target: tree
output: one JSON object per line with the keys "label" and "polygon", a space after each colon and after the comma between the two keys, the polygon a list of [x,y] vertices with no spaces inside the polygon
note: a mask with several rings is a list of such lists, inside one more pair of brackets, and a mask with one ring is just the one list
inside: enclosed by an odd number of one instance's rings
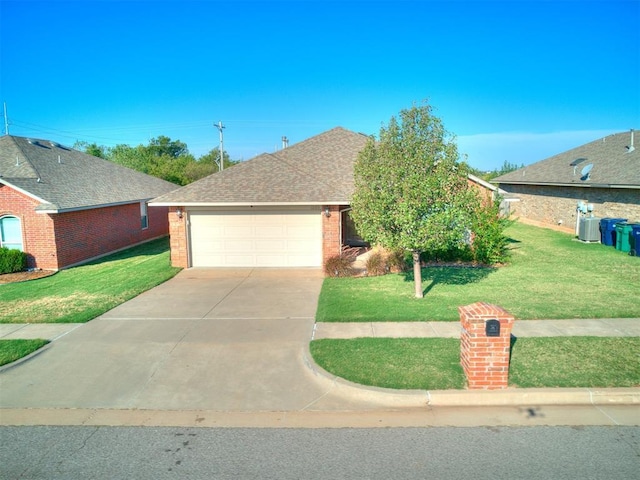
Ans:
{"label": "tree", "polygon": [[[214,147],[210,152],[206,154],[201,156],[198,160],[199,163],[203,163],[210,166],[209,174],[214,173],[219,171],[220,152],[219,147]],[[223,150],[223,166],[225,169],[234,165],[239,162],[231,160],[227,152]]]}
{"label": "tree", "polygon": [[157,157],[163,156],[167,156],[171,158],[178,158],[189,154],[189,152],[186,144],[178,140],[174,141],[167,137],[162,135],[156,138],[152,138],[149,142],[149,146],[145,147],[148,152]]}
{"label": "tree", "polygon": [[100,146],[95,143],[90,144],[85,141],[76,141],[72,147],[77,150],[82,151],[87,154],[97,157],[105,159],[107,158],[107,148],[103,146]]}
{"label": "tree", "polygon": [[420,253],[432,249],[468,244],[470,239],[471,217],[479,199],[476,193],[468,184],[466,165],[458,161],[457,147],[450,135],[446,132],[440,119],[433,115],[431,105],[425,104],[401,111],[398,119],[392,117],[387,127],[381,127],[378,141],[371,137],[354,165],[355,185],[351,215],[361,236],[368,241],[392,249],[404,249],[412,252],[416,298],[423,298]]}

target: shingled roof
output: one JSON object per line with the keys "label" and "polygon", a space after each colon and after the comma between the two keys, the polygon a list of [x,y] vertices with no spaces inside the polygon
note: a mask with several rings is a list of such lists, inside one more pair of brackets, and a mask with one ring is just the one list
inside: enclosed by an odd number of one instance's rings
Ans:
{"label": "shingled roof", "polygon": [[179,188],[179,186],[157,178],[46,140],[38,140],[6,135],[0,138],[0,183],[7,185],[40,201],[35,210],[49,213],[53,213],[145,201]]}
{"label": "shingled roof", "polygon": [[[614,134],[553,156],[546,159],[493,179],[492,183],[504,184],[547,185],[580,187],[625,188],[640,189],[640,137],[636,133],[634,141],[636,145],[632,146],[632,139],[633,131]],[[590,171],[586,173],[585,168]]]}
{"label": "shingled roof", "polygon": [[230,206],[300,204],[349,204],[354,189],[353,166],[359,152],[365,147],[368,136],[337,127],[272,154],[262,154],[254,158],[204,178],[153,200],[152,205],[169,206],[173,205],[190,206]]}

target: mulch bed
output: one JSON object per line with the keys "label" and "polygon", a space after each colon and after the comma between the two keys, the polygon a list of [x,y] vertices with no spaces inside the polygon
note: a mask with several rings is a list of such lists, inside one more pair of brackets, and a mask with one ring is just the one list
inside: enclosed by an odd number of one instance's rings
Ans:
{"label": "mulch bed", "polygon": [[46,270],[38,270],[34,271],[29,271],[12,273],[8,274],[4,274],[0,275],[0,284],[6,284],[11,283],[28,281],[46,277],[52,275],[57,272]]}

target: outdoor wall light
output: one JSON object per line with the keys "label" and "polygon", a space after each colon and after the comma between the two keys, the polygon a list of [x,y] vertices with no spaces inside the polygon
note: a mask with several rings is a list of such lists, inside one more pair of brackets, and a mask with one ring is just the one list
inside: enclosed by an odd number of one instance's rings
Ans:
{"label": "outdoor wall light", "polygon": [[183,213],[182,209],[178,208],[177,208],[175,212],[178,218],[182,219],[183,217]]}
{"label": "outdoor wall light", "polygon": [[324,213],[327,218],[331,216],[331,215],[329,207],[325,207]]}

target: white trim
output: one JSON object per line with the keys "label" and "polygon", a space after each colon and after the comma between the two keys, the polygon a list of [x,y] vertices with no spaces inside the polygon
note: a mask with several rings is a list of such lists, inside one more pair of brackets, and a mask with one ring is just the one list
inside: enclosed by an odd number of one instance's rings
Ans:
{"label": "white trim", "polygon": [[640,189],[640,185],[630,185],[608,184],[603,184],[583,183],[579,184],[575,183],[562,183],[540,182],[533,182],[511,181],[506,182],[497,182],[501,185],[518,185],[541,186],[569,187],[586,188],[600,188],[623,189]]}
{"label": "white trim", "polygon": [[38,207],[35,208],[36,213],[47,214],[54,214],[67,213],[95,209],[111,207],[140,203],[144,201],[148,205],[150,204],[145,200],[126,200],[128,201],[110,203],[106,204],[102,204],[87,206],[69,208],[55,209],[38,209]]}
{"label": "white trim", "polygon": [[160,207],[245,207],[263,206],[274,207],[303,206],[345,205],[350,205],[350,200],[344,200],[342,201],[305,202],[186,202],[182,201],[166,202],[155,202],[153,201],[148,203],[149,206]]}

